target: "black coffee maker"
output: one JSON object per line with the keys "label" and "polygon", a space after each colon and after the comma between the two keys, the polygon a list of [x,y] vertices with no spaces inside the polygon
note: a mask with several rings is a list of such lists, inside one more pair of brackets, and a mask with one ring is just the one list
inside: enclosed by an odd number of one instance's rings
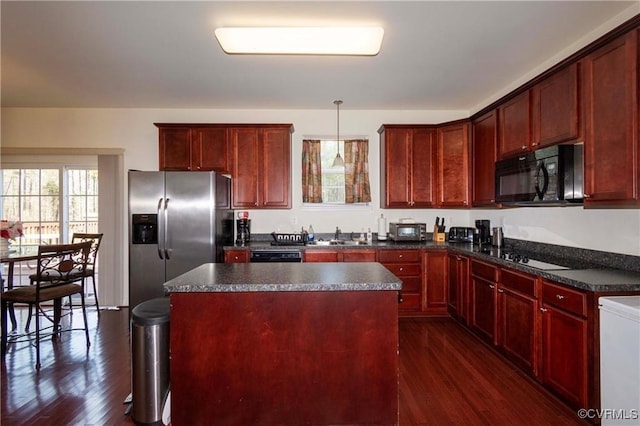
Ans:
{"label": "black coffee maker", "polygon": [[476,220],[475,223],[476,230],[474,232],[473,243],[477,245],[487,245],[491,244],[490,220]]}
{"label": "black coffee maker", "polygon": [[236,235],[237,233],[236,244],[243,246],[250,242],[250,229],[251,219],[236,219]]}

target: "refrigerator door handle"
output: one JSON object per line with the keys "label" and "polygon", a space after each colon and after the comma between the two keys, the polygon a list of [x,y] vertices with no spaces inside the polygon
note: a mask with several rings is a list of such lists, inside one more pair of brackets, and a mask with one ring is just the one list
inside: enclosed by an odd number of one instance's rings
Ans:
{"label": "refrigerator door handle", "polygon": [[166,197],[164,205],[164,255],[166,260],[170,260],[170,251],[167,247],[168,237],[168,231],[169,227],[168,218],[168,206],[170,199]]}
{"label": "refrigerator door handle", "polygon": [[157,210],[158,224],[158,234],[157,250],[159,258],[162,260],[164,259],[163,257],[162,250],[160,245],[163,240],[163,236],[164,230],[162,224],[161,208],[162,204],[163,198],[160,198],[158,202]]}

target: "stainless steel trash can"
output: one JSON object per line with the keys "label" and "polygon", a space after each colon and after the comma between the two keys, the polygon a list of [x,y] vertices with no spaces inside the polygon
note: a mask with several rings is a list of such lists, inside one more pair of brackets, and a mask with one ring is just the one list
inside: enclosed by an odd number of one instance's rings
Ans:
{"label": "stainless steel trash can", "polygon": [[131,412],[132,418],[136,424],[151,425],[161,425],[164,406],[169,392],[169,320],[170,308],[168,296],[143,302],[133,308],[131,318],[132,388],[132,405]]}

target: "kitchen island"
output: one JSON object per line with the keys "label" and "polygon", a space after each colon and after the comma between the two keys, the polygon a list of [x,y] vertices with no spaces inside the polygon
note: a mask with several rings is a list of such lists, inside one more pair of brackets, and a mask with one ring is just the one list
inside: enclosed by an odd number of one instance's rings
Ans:
{"label": "kitchen island", "polygon": [[172,424],[369,424],[390,425],[398,423],[398,327],[397,303],[402,281],[378,263],[362,263],[205,264],[164,284],[171,301],[170,347],[171,353]]}

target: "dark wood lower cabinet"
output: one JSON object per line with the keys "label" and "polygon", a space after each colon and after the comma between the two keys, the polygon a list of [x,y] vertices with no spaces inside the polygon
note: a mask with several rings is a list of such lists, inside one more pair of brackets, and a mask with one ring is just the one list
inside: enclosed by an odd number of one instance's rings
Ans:
{"label": "dark wood lower cabinet", "polygon": [[384,265],[391,272],[402,280],[401,298],[398,307],[400,316],[418,316],[423,315],[422,310],[422,301],[424,296],[423,289],[423,270],[422,251],[418,249],[412,250],[380,249],[378,252],[378,261]]}
{"label": "dark wood lower cabinet", "polygon": [[448,271],[447,256],[447,252],[443,250],[428,250],[425,254],[424,262],[426,271],[425,275],[424,294],[424,307],[423,311],[427,314],[437,315],[439,314],[446,315],[447,311],[447,275]]}
{"label": "dark wood lower cabinet", "polygon": [[539,337],[538,319],[539,315],[536,295],[539,282],[537,277],[507,269],[501,267],[500,278],[497,290],[497,341],[498,349],[520,367],[531,374],[537,375],[538,359],[537,353]]}
{"label": "dark wood lower cabinet", "polygon": [[344,248],[308,248],[303,251],[303,262],[380,262],[390,271],[402,280],[402,288],[400,295],[398,308],[400,317],[429,316],[446,316],[448,303],[448,256],[446,250],[402,249]]}
{"label": "dark wood lower cabinet", "polygon": [[587,341],[588,337],[587,320],[548,306],[544,308],[542,318],[543,339],[542,346],[543,360],[542,379],[543,383],[559,393],[574,407],[588,407],[587,384],[588,373],[587,368]]}
{"label": "dark wood lower cabinet", "polygon": [[305,250],[303,253],[303,262],[339,262],[339,254],[338,250]]}
{"label": "dark wood lower cabinet", "polygon": [[472,301],[472,305],[471,326],[480,336],[491,344],[495,344],[496,296],[496,288],[495,283],[473,275],[471,277]]}
{"label": "dark wood lower cabinet", "polygon": [[448,256],[448,293],[447,306],[448,312],[451,316],[464,324],[467,324],[469,300],[468,293],[469,288],[468,284],[469,278],[469,260],[467,257],[451,253]]}
{"label": "dark wood lower cabinet", "polygon": [[535,373],[536,328],[537,304],[535,299],[501,286],[498,289],[497,321],[498,325],[497,336],[498,348],[509,358],[527,372]]}
{"label": "dark wood lower cabinet", "polygon": [[594,384],[599,381],[599,370],[593,366],[594,359],[598,359],[597,354],[592,353],[599,350],[596,344],[598,329],[593,323],[598,313],[592,306],[593,302],[587,293],[567,288],[547,281],[543,281],[541,294],[542,304],[541,310],[542,314],[542,371],[541,378],[543,383],[557,393],[574,408],[597,407],[599,399],[599,387]]}
{"label": "dark wood lower cabinet", "polygon": [[473,330],[481,337],[492,344],[496,344],[496,286],[498,278],[498,268],[491,264],[473,259],[470,261],[470,296],[471,300],[470,325]]}
{"label": "dark wood lower cabinet", "polygon": [[171,293],[171,358],[170,362],[172,423],[176,425],[221,424],[225,425],[328,424],[398,424],[398,324],[396,291],[328,291],[320,292]]}
{"label": "dark wood lower cabinet", "polygon": [[248,263],[250,259],[250,254],[249,250],[241,249],[235,250],[229,250],[225,251],[225,263]]}

